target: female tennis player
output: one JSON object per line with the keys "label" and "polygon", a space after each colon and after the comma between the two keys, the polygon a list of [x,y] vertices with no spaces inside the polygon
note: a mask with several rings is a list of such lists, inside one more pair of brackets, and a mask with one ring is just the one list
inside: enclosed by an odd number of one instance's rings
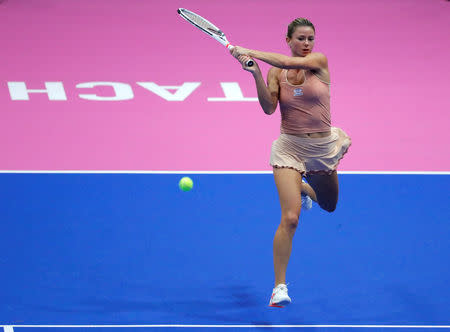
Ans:
{"label": "female tennis player", "polygon": [[[292,248],[292,241],[298,224],[302,203],[302,197],[314,200],[323,209],[329,212],[335,211],[338,199],[338,179],[336,171],[337,165],[351,144],[351,140],[343,130],[331,126],[330,113],[330,78],[327,58],[324,54],[312,52],[315,40],[315,29],[313,24],[305,18],[299,18],[289,23],[286,40],[291,52],[291,56],[248,49],[236,45],[230,52],[242,65],[243,69],[252,73],[255,80],[259,102],[264,112],[269,115],[274,113],[279,102],[281,114],[281,135],[272,144],[270,163],[273,168],[274,179],[278,191],[281,208],[281,220],[273,241],[273,251],[275,283],[269,306],[282,307],[291,303],[286,284],[286,271]],[[272,66],[268,72],[267,86],[257,63],[250,67],[244,65],[250,58],[264,61]],[[307,183],[301,181],[304,176]]]}

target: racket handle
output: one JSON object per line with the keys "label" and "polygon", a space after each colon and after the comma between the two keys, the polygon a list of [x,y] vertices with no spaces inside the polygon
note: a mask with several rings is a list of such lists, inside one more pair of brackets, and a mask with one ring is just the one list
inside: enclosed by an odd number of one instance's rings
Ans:
{"label": "racket handle", "polygon": [[[247,62],[245,63],[247,67],[252,67],[254,65],[254,61],[252,60],[247,60],[249,61],[245,61]],[[233,46],[232,45],[228,43],[226,46],[229,50],[231,50],[235,47]]]}

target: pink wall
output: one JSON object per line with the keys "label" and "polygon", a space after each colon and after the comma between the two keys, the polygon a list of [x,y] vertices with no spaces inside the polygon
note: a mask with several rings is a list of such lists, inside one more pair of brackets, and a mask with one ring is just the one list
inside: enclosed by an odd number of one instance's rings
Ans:
{"label": "pink wall", "polygon": [[[0,170],[270,170],[268,163],[271,143],[279,133],[279,111],[272,116],[264,115],[256,101],[207,101],[212,97],[224,97],[220,82],[236,82],[245,97],[256,97],[253,79],[221,45],[200,32],[178,17],[175,9],[182,7],[197,11],[221,27],[232,42],[246,47],[289,54],[284,39],[287,23],[299,16],[309,17],[317,27],[316,50],[328,55],[332,78],[332,121],[352,135],[353,146],[341,165],[340,170],[450,171],[449,88],[449,60],[450,2],[442,0],[378,0],[255,1],[155,0],[72,0],[4,0],[0,5],[1,49],[0,86]],[[47,94],[30,94],[29,100],[13,100],[7,82],[25,82],[29,89],[45,89],[44,82],[62,82],[66,100],[50,100]],[[153,82],[161,86],[179,86],[186,82],[202,83],[183,101],[168,101],[136,83]],[[132,99],[121,101],[94,101],[81,98],[80,93],[114,97],[112,87],[77,88],[78,83],[99,82],[123,82],[123,92]],[[269,66],[262,65],[265,74]]]}

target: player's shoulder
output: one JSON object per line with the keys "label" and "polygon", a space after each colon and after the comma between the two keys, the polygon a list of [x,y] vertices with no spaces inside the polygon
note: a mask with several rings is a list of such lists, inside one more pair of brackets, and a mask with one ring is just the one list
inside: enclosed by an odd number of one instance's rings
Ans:
{"label": "player's shoulder", "polygon": [[325,54],[320,52],[312,52],[308,55],[310,57],[314,57],[316,60],[321,62],[321,64],[326,65],[328,62],[328,60]]}
{"label": "player's shoulder", "polygon": [[281,73],[283,69],[281,68],[275,67],[271,67],[268,72],[268,76],[271,77],[278,77]]}
{"label": "player's shoulder", "polygon": [[326,58],[326,55],[324,53],[320,52],[311,52],[310,54],[317,56]]}
{"label": "player's shoulder", "polygon": [[282,73],[280,72],[284,69],[272,66],[269,70],[269,72],[271,72],[273,74],[277,74]]}

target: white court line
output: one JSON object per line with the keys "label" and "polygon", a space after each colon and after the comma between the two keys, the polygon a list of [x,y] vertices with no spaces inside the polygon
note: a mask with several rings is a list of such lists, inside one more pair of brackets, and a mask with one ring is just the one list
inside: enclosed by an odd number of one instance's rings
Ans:
{"label": "white court line", "polygon": [[14,325],[4,326],[4,332],[13,332],[13,328],[408,328],[412,329],[416,328],[437,329],[449,329],[450,325],[183,325],[178,325]]}
{"label": "white court line", "polygon": [[[0,170],[0,174],[74,174],[272,174],[272,171],[194,171],[190,170],[184,171],[183,170],[177,171],[157,171],[148,170],[150,171],[134,170]],[[450,171],[338,171],[338,174],[347,174],[380,175],[450,175]]]}

